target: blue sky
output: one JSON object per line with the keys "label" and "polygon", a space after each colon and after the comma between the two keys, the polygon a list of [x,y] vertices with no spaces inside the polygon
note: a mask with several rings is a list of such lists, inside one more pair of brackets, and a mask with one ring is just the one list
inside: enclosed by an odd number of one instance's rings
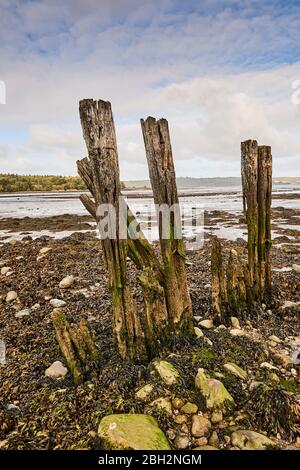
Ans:
{"label": "blue sky", "polygon": [[292,104],[293,82],[300,79],[300,2],[293,1],[151,0],[64,0],[0,0],[0,80],[5,81],[7,90],[6,105],[0,105],[0,172],[76,174],[76,160],[86,154],[79,123],[78,99],[89,97],[106,99],[112,102],[117,129],[122,179],[146,178],[147,170],[139,119],[148,115],[166,117],[169,121],[177,173],[181,176],[222,176],[239,175],[240,141],[254,137],[262,144],[272,145],[276,175],[300,175],[300,105]]}

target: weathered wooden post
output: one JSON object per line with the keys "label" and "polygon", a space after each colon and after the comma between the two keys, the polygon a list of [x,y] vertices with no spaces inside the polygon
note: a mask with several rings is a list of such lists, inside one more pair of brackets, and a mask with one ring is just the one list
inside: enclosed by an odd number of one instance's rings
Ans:
{"label": "weathered wooden post", "polygon": [[271,295],[271,261],[270,257],[271,243],[271,212],[272,190],[272,160],[271,147],[267,146],[259,146],[258,149],[258,270],[260,295],[262,299],[269,299]]}
{"label": "weathered wooden post", "polygon": [[226,285],[222,254],[222,249],[220,240],[215,236],[212,241],[211,256],[211,286],[212,306],[214,314],[214,319],[218,322],[223,321],[227,298],[226,293]]}
{"label": "weathered wooden post", "polygon": [[175,173],[171,145],[167,120],[163,119],[157,120],[153,117],[149,117],[145,120],[141,119],[141,124],[144,140],[151,184],[153,191],[154,201],[158,208],[166,207],[171,211],[168,222],[167,233],[164,231],[166,220],[163,213],[158,213],[158,218],[160,243],[163,262],[164,286],[169,322],[172,329],[179,331],[190,328],[192,317],[192,308],[187,283],[185,265],[185,249],[181,234],[181,223]]}
{"label": "weathered wooden post", "polygon": [[[137,305],[128,287],[126,260],[128,249],[126,240],[119,237],[119,200],[121,195],[116,137],[110,102],[96,101],[88,99],[80,101],[79,109],[83,133],[88,152],[88,157],[78,162],[78,170],[94,197],[96,213],[101,204],[110,204],[115,214],[116,229],[115,238],[107,237],[101,241],[109,276],[109,282],[112,295],[113,311],[113,327],[119,350],[122,358],[141,359],[145,358],[145,350],[144,337],[138,314]],[[89,200],[85,198],[85,205],[91,209],[92,205]]]}

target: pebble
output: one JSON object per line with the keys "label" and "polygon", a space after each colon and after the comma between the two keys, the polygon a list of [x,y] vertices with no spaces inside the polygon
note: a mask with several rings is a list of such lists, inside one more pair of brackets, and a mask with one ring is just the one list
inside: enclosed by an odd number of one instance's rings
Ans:
{"label": "pebble", "polygon": [[9,267],[2,267],[1,270],[1,275],[6,275],[10,270],[11,272],[11,268]]}
{"label": "pebble", "polygon": [[204,335],[201,329],[197,327],[194,327],[194,333],[196,334],[197,338],[203,337]]}
{"label": "pebble", "polygon": [[31,307],[32,312],[33,311],[35,311],[39,309],[40,308],[40,304],[38,303],[37,303],[35,304]]}
{"label": "pebble", "polygon": [[6,298],[6,302],[11,302],[17,299],[18,296],[16,292],[14,291],[10,291],[9,293],[8,291]]}
{"label": "pebble", "polygon": [[240,336],[245,336],[245,332],[242,329],[234,328],[230,330],[230,334],[235,337]]}
{"label": "pebble", "polygon": [[47,377],[56,378],[64,378],[66,375],[68,371],[66,367],[59,361],[55,361],[45,372],[45,374]]}
{"label": "pebble", "polygon": [[189,414],[193,414],[197,413],[198,409],[198,407],[197,405],[193,403],[187,402],[181,409],[180,411],[183,413]]}
{"label": "pebble", "polygon": [[174,418],[174,422],[177,424],[182,424],[186,423],[187,419],[188,418],[184,415],[178,415]]}
{"label": "pebble", "polygon": [[192,418],[192,428],[191,432],[194,437],[200,437],[204,436],[208,434],[211,428],[211,424],[208,418],[198,415],[194,415]]}
{"label": "pebble", "polygon": [[59,288],[63,289],[67,289],[67,288],[71,287],[75,280],[74,276],[70,275],[71,276],[67,276],[61,280],[59,284]]}
{"label": "pebble", "polygon": [[281,341],[277,336],[273,335],[270,335],[268,339],[273,342],[277,343],[281,343]]}
{"label": "pebble", "polygon": [[184,449],[188,448],[190,443],[189,438],[185,435],[179,435],[175,438],[174,443],[175,448],[180,449]]}
{"label": "pebble", "polygon": [[278,370],[278,368],[267,362],[262,362],[260,365],[261,368],[266,368],[272,370]]}
{"label": "pebble", "polygon": [[50,301],[50,305],[55,308],[60,308],[66,305],[66,302],[60,299],[51,299]]}
{"label": "pebble", "polygon": [[219,411],[217,410],[213,412],[211,416],[211,421],[213,424],[217,424],[221,422],[223,419],[223,415],[222,411]]}
{"label": "pebble", "polygon": [[235,329],[240,329],[240,325],[239,320],[237,317],[232,316],[231,319],[231,324],[234,330]]}
{"label": "pebble", "polygon": [[214,327],[213,322],[211,319],[206,319],[208,320],[203,320],[200,322],[199,323],[200,326],[205,329],[212,329]]}
{"label": "pebble", "polygon": [[41,254],[45,254],[52,250],[52,248],[48,247],[44,247],[40,249],[39,252]]}
{"label": "pebble", "polygon": [[294,264],[293,263],[292,268],[295,272],[299,272],[300,274],[300,265]]}
{"label": "pebble", "polygon": [[30,309],[27,308],[17,312],[15,315],[16,318],[21,318],[25,316],[29,316],[30,314]]}

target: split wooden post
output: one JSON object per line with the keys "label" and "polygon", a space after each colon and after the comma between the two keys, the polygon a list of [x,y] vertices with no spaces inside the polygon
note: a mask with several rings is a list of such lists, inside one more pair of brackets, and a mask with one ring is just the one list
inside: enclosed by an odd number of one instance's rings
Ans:
{"label": "split wooden post", "polygon": [[117,145],[112,112],[110,103],[101,100],[97,101],[89,99],[80,101],[79,109],[84,138],[88,152],[88,158],[78,161],[78,168],[94,197],[96,212],[101,204],[110,204],[114,211],[116,232],[114,237],[107,237],[101,241],[109,275],[109,283],[112,294],[113,312],[113,327],[120,354],[123,359],[128,358],[132,360],[145,359],[145,350],[144,337],[138,314],[137,305],[128,287],[126,262],[127,252],[127,240],[119,237],[119,200],[121,195],[120,184]]}
{"label": "split wooden post", "polygon": [[214,319],[220,323],[224,320],[224,314],[226,307],[227,300],[225,275],[223,261],[222,252],[222,248],[221,243],[218,237],[213,237],[212,243],[211,254],[211,286],[212,306],[214,314]]}
{"label": "split wooden post", "polygon": [[[149,117],[145,120],[141,119],[141,124],[144,140],[151,184],[155,203],[159,209],[158,214],[159,235],[161,250],[163,261],[164,281],[164,285],[169,322],[172,329],[179,331],[190,328],[192,317],[192,307],[187,284],[185,265],[185,249],[181,233],[181,222],[174,166],[168,124],[167,120],[163,119],[157,120],[153,117]],[[163,209],[167,209],[166,213]]]}

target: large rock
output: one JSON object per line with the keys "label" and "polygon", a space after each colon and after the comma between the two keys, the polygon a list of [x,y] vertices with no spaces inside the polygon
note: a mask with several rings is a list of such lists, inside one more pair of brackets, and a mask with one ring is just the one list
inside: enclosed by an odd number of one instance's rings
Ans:
{"label": "large rock", "polygon": [[47,377],[56,378],[64,378],[66,375],[68,371],[66,367],[62,366],[64,365],[59,361],[55,361],[45,372],[45,374]]}
{"label": "large rock", "polygon": [[200,391],[203,396],[206,400],[206,405],[208,409],[220,409],[225,411],[229,407],[234,406],[234,400],[225,387],[222,382],[216,379],[211,378],[206,376],[203,369],[199,369],[195,381],[195,385]]}
{"label": "large rock", "polygon": [[70,275],[68,276],[67,276],[60,281],[59,286],[60,289],[66,289],[71,287],[74,282],[75,279],[74,276]]}
{"label": "large rock", "polygon": [[159,428],[155,419],[149,415],[137,414],[118,414],[106,416],[102,419],[99,426],[98,433],[101,443],[101,448],[108,450],[170,450],[170,445],[163,431]]}
{"label": "large rock", "polygon": [[245,371],[234,363],[227,363],[222,367],[228,372],[243,380],[246,380],[247,376],[247,375],[246,371]]}
{"label": "large rock", "polygon": [[154,361],[153,366],[154,368],[161,378],[165,384],[169,386],[174,385],[179,382],[180,376],[180,375],[178,371],[172,364],[164,360]]}
{"label": "large rock", "polygon": [[200,437],[208,435],[209,432],[211,428],[211,424],[209,420],[205,417],[204,416],[194,415],[192,418],[192,428],[191,432],[194,437]]}
{"label": "large rock", "polygon": [[264,435],[254,431],[248,430],[238,430],[233,433],[231,437],[232,442],[233,446],[237,447],[242,450],[265,450],[269,446],[273,446],[275,445],[273,441]]}

